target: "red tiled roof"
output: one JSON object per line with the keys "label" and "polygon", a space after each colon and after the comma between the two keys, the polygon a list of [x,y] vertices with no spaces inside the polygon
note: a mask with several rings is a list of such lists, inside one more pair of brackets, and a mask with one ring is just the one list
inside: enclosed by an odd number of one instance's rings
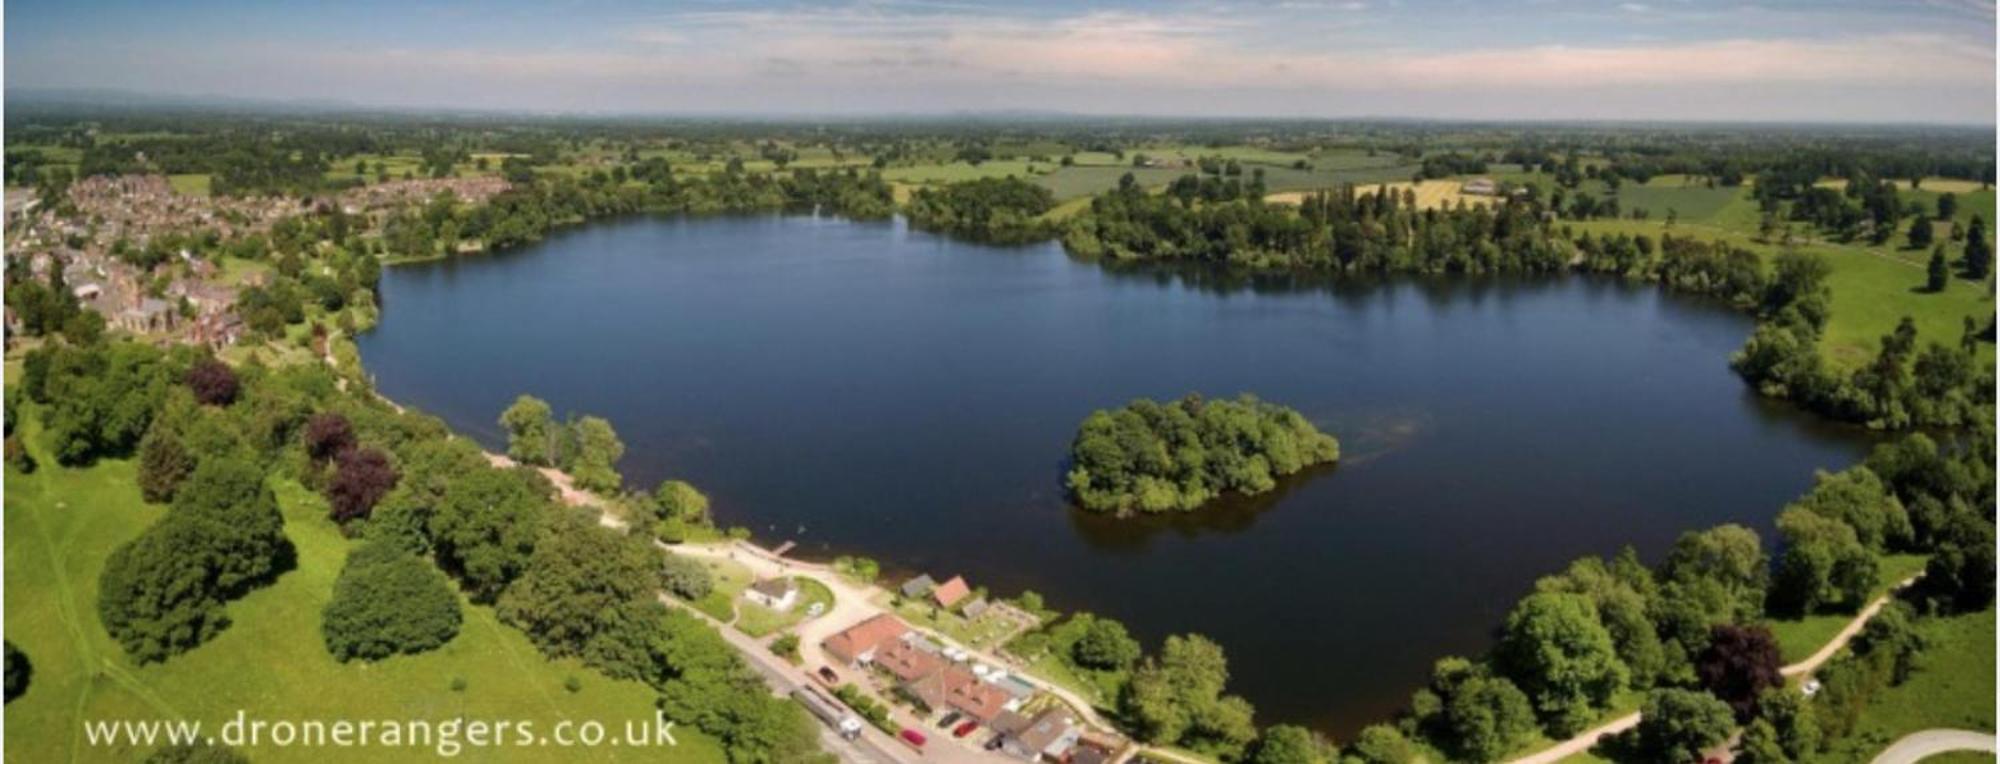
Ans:
{"label": "red tiled roof", "polygon": [[937,655],[919,649],[907,641],[897,640],[884,645],[876,652],[874,663],[888,670],[903,682],[912,682],[937,672],[946,665],[945,660]]}
{"label": "red tiled roof", "polygon": [[932,595],[939,605],[948,608],[965,597],[970,593],[970,589],[962,576],[954,576],[953,578],[938,586],[932,591]]}
{"label": "red tiled roof", "polygon": [[980,680],[963,666],[949,665],[907,683],[906,689],[927,706],[935,710],[946,708],[955,709],[982,723],[988,723],[1005,712],[1004,705],[1012,698],[1005,690]]}
{"label": "red tiled roof", "polygon": [[861,622],[823,641],[822,646],[836,658],[849,663],[855,662],[859,656],[906,634],[910,629],[899,620],[888,614],[882,613]]}

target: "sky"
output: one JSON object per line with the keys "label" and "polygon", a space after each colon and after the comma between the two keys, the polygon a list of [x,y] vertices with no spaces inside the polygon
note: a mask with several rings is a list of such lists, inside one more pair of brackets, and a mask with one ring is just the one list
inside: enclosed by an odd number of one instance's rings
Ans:
{"label": "sky", "polygon": [[1765,0],[1761,2],[1514,0],[1214,0],[1162,2],[887,0],[638,2],[631,0],[349,0],[342,2],[198,0],[12,0],[5,5],[4,81],[7,88],[112,89],[153,94],[347,102],[359,106],[599,113],[846,115],[1027,111],[1157,116],[1892,122],[1995,123],[1995,9],[1992,0]]}

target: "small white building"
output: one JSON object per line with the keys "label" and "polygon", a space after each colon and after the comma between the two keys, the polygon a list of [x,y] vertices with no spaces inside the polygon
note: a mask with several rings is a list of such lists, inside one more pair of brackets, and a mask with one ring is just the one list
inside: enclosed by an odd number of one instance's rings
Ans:
{"label": "small white building", "polygon": [[1496,195],[1498,190],[1496,182],[1490,178],[1475,178],[1462,184],[1461,193],[1472,195],[1484,195],[1489,196]]}
{"label": "small white building", "polygon": [[797,582],[789,578],[772,578],[755,582],[745,590],[744,596],[751,601],[780,612],[786,611],[795,605],[798,599],[799,589]]}

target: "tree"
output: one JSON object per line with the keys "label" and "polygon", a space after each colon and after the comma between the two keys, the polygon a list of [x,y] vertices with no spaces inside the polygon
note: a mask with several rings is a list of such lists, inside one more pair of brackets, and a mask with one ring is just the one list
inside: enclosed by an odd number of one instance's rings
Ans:
{"label": "tree", "polygon": [[215,562],[208,557],[208,541],[192,523],[164,522],[113,551],[100,577],[98,611],[106,630],[134,660],[143,663],[159,661],[200,644],[221,631],[229,623],[214,578]]}
{"label": "tree", "polygon": [[1443,715],[1455,750],[1465,759],[1475,761],[1497,761],[1532,737],[1536,731],[1536,716],[1528,697],[1511,682],[1504,678],[1476,675],[1463,681],[1444,704]]}
{"label": "tree", "polygon": [[1072,648],[1072,658],[1077,665],[1096,670],[1121,671],[1128,668],[1139,659],[1142,649],[1138,641],[1130,636],[1122,623],[1108,618],[1098,618],[1091,620]]}
{"label": "tree", "polygon": [[357,442],[351,423],[345,416],[335,412],[321,412],[313,415],[307,421],[303,437],[307,454],[314,460],[322,463],[355,446]]}
{"label": "tree", "polygon": [[1350,756],[1357,758],[1364,764],[1408,764],[1418,759],[1415,747],[1402,733],[1392,726],[1384,724],[1375,724],[1364,728],[1358,733],[1355,741],[1347,751]]}
{"label": "tree", "polygon": [[525,569],[498,599],[498,613],[501,619],[521,629],[546,654],[557,657],[579,655],[602,633],[614,631],[628,604],[650,602],[661,582],[655,555],[649,545],[637,537],[604,528],[576,514],[565,514],[537,543]]}
{"label": "tree", "polygon": [[1933,242],[1933,222],[1922,214],[1913,218],[1907,234],[1910,249],[1923,249],[1931,246]]}
{"label": "tree", "polygon": [[1759,717],[1746,727],[1736,754],[1734,761],[1743,764],[1792,764],[1796,759],[1787,753],[1779,742],[1777,729],[1768,721]]}
{"label": "tree", "polygon": [[1993,263],[1993,245],[1986,239],[1985,222],[1980,216],[1974,214],[1967,227],[1966,244],[1962,261],[1966,277],[1973,280],[1982,280],[1992,273]]}
{"label": "tree", "polygon": [[1710,695],[1697,691],[1670,688],[1657,690],[1649,694],[1644,702],[1637,731],[1641,748],[1651,754],[1653,761],[1675,763],[1702,761],[1703,751],[1727,741],[1734,729],[1729,707]]}
{"label": "tree", "polygon": [[1330,764],[1333,752],[1332,746],[1311,730],[1294,725],[1278,724],[1265,729],[1246,760],[1250,764]]}
{"label": "tree", "polygon": [[205,551],[213,565],[214,583],[225,596],[232,597],[267,581],[291,564],[294,550],[283,532],[283,518],[261,469],[254,463],[223,455],[203,461],[176,492],[170,513],[155,526],[187,526],[196,531],[202,549],[183,549],[186,554],[198,556]]}
{"label": "tree", "polygon": [[690,483],[680,480],[665,480],[655,489],[654,496],[660,519],[696,523],[706,523],[709,517],[709,499]]}
{"label": "tree", "polygon": [[428,528],[441,567],[457,576],[468,593],[476,600],[490,602],[525,567],[539,537],[544,517],[551,511],[548,494],[519,471],[506,471],[474,466],[449,483],[429,519]]}
{"label": "tree", "polygon": [[1768,724],[1777,750],[1785,759],[1794,760],[1803,759],[1818,751],[1822,738],[1817,717],[1807,697],[1801,691],[1780,687],[1766,691],[1758,700],[1758,719],[1752,724]]}
{"label": "tree", "polygon": [[1786,549],[1780,560],[1770,591],[1772,609],[1791,614],[1806,615],[1833,605],[1850,611],[1861,607],[1879,583],[1879,562],[1876,556],[1858,540],[1853,528],[1844,522],[1811,512],[1805,505],[1793,505],[1780,514],[1778,522],[1781,534],[1786,540]]}
{"label": "tree", "polygon": [[195,467],[195,457],[188,450],[178,435],[156,421],[140,442],[137,480],[144,500],[157,503],[170,501],[181,483],[191,474]]}
{"label": "tree", "polygon": [[24,694],[30,685],[33,673],[33,666],[27,655],[16,646],[10,639],[4,642],[4,700],[8,703]]}
{"label": "tree", "polygon": [[202,358],[194,363],[187,373],[187,384],[201,404],[215,406],[226,406],[234,402],[238,395],[240,386],[235,373],[227,364],[213,358]]}
{"label": "tree", "polygon": [[326,496],[329,501],[331,518],[336,522],[344,524],[354,520],[367,518],[381,498],[394,488],[399,476],[384,452],[371,448],[350,448],[340,452],[336,459],[336,471],[326,490]]}
{"label": "tree", "polygon": [[537,398],[523,394],[502,413],[499,422],[508,434],[508,455],[519,462],[544,466],[556,465],[558,450],[557,427],[554,422],[552,411],[547,403]]}
{"label": "tree", "polygon": [[1894,551],[1907,548],[1914,539],[1914,529],[1905,507],[1878,475],[1865,467],[1854,467],[1837,473],[1816,472],[1814,487],[1802,498],[1790,505],[1824,517],[1840,521],[1853,529],[1859,542],[1874,551]]}
{"label": "tree", "polygon": [[1628,671],[1617,655],[1611,639],[1588,598],[1575,594],[1540,592],[1525,597],[1508,616],[1498,653],[1502,674],[1515,681],[1533,701],[1536,710],[1554,733],[1565,736],[1583,728],[1627,683]]}
{"label": "tree", "polygon": [[705,598],[713,589],[713,577],[707,566],[694,558],[666,552],[663,556],[662,569],[662,583],[667,590],[683,600],[691,602]]}
{"label": "tree", "polygon": [[1949,286],[1950,270],[1943,244],[1938,244],[1933,250],[1931,257],[1927,266],[1927,275],[1926,290],[1935,293],[1944,291]]}
{"label": "tree", "polygon": [[1760,626],[1725,625],[1714,626],[1709,644],[1696,662],[1696,672],[1704,688],[1728,705],[1739,721],[1746,721],[1756,714],[1758,699],[1767,689],[1783,686],[1781,651],[1776,639],[1768,628]]}
{"label": "tree", "polygon": [[449,642],[459,630],[462,619],[458,598],[443,575],[423,559],[388,541],[368,541],[350,553],[334,586],[333,595],[322,615],[322,634],[328,651],[342,661],[354,659],[377,660],[393,655],[425,652]]}
{"label": "tree", "polygon": [[1769,577],[1766,557],[1756,532],[1740,525],[1728,524],[1697,532],[1684,533],[1674,544],[1661,568],[1661,579],[1694,590],[1706,589],[1713,593],[1724,612],[1714,614],[1726,621],[1748,620],[1761,612]]}
{"label": "tree", "polygon": [[1228,677],[1227,661],[1219,645],[1199,635],[1178,635],[1167,638],[1158,657],[1144,660],[1135,671],[1124,698],[1127,711],[1136,724],[1139,735],[1151,742],[1188,745],[1219,754],[1236,755],[1254,734],[1254,727],[1248,727],[1250,708],[1241,698],[1221,696]]}
{"label": "tree", "polygon": [[620,486],[622,479],[616,469],[616,462],[623,457],[625,447],[607,420],[593,416],[584,416],[571,427],[575,446],[573,455],[566,465],[578,485],[587,490],[602,492],[616,491]]}
{"label": "tree", "polygon": [[1936,201],[1936,219],[1940,221],[1951,221],[1955,216],[1958,206],[1958,199],[1955,193],[1945,192],[1940,195]]}

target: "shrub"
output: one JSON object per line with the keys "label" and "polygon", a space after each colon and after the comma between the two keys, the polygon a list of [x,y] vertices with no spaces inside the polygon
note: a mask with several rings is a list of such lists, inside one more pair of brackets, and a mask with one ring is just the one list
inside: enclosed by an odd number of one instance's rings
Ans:
{"label": "shrub", "polygon": [[383,452],[372,448],[351,448],[339,453],[336,459],[336,471],[326,490],[332,519],[341,523],[368,516],[377,502],[393,488],[399,476]]}
{"label": "shrub", "polygon": [[324,462],[357,445],[351,422],[339,413],[323,412],[313,415],[307,422],[304,434],[305,447],[309,456],[316,461]]}
{"label": "shrub", "polygon": [[669,553],[662,556],[662,584],[670,592],[684,600],[691,601],[699,600],[709,595],[713,589],[713,577],[707,566],[697,560],[684,556]]}
{"label": "shrub", "polygon": [[350,554],[334,587],[333,597],[323,612],[322,632],[328,651],[343,661],[353,659],[376,660],[396,654],[421,653],[447,643],[459,630],[462,618],[458,599],[444,576],[425,561],[391,542],[369,541]]}
{"label": "shrub", "polygon": [[1654,690],[1646,699],[1637,731],[1640,747],[1650,755],[1650,760],[1671,763],[1700,761],[1703,751],[1727,740],[1734,728],[1730,707],[1712,696],[1698,691],[1679,689]]}
{"label": "shrub", "polygon": [[33,672],[32,664],[26,655],[12,641],[4,641],[4,700],[10,702],[25,693],[31,681]]}
{"label": "shrub", "polygon": [[234,371],[226,364],[213,358],[205,358],[195,362],[187,373],[186,382],[200,404],[216,406],[227,406],[235,401],[240,391],[240,384]]}

